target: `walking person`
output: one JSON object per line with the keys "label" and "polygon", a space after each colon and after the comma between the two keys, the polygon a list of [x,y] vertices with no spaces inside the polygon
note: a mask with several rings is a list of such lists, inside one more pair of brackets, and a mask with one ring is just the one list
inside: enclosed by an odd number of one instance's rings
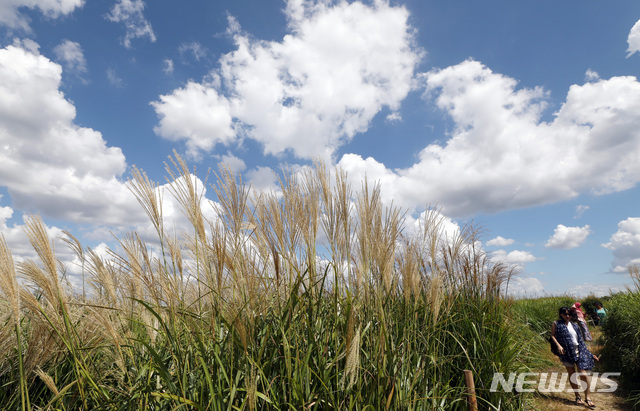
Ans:
{"label": "walking person", "polygon": [[[591,353],[588,349],[577,325],[571,322],[572,313],[568,307],[560,307],[558,320],[553,323],[551,333],[551,339],[557,345],[558,351],[558,357],[568,372],[570,382],[575,394],[575,405],[584,405],[590,408],[596,408],[590,397],[590,389],[591,381],[587,371],[593,369],[595,361],[599,360],[598,357]],[[584,391],[584,401],[581,397],[580,392]],[[578,386],[580,382],[581,387]]]}
{"label": "walking person", "polygon": [[585,313],[582,311],[580,302],[575,302],[571,308],[572,313],[574,313],[576,317],[584,339],[586,342],[592,341],[592,337],[587,324],[585,317]]}
{"label": "walking person", "polygon": [[598,320],[598,324],[601,325],[605,322],[607,314],[607,310],[603,307],[602,303],[598,301],[599,302],[595,302],[596,313]]}

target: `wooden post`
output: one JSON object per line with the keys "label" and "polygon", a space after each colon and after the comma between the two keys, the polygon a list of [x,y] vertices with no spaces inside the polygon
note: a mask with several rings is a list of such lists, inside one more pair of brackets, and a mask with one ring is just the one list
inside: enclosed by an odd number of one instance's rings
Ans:
{"label": "wooden post", "polygon": [[478,409],[475,391],[475,386],[472,371],[468,370],[464,370],[464,376],[466,388],[468,408],[468,411],[478,411]]}

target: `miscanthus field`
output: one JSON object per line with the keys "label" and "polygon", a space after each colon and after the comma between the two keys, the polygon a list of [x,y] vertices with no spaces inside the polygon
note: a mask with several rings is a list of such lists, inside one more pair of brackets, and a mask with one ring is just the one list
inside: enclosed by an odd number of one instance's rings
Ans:
{"label": "miscanthus field", "polygon": [[[535,362],[541,338],[512,312],[511,303],[503,294],[511,274],[509,267],[492,262],[476,243],[477,230],[470,226],[449,234],[437,209],[425,212],[417,230],[409,234],[403,228],[403,211],[382,206],[378,186],[363,181],[361,187],[350,187],[343,171],[331,170],[320,163],[301,172],[283,172],[280,193],[256,195],[225,168],[210,176],[208,183],[216,193],[215,217],[204,218],[202,192],[184,160],[177,156],[166,167],[173,189],[164,193],[141,171],[135,170],[130,186],[155,228],[156,240],[143,242],[137,233],[125,235],[108,255],[100,255],[68,234],[64,241],[78,256],[83,288],[69,286],[67,267],[62,267],[41,220],[36,215],[27,220],[26,230],[39,259],[15,263],[4,239],[0,239],[0,402],[6,410],[185,410],[326,409],[359,410],[401,409],[420,410],[467,410],[463,370],[472,370],[479,409],[522,410],[526,399],[522,394],[489,391],[493,374],[527,371]],[[176,233],[164,225],[162,199],[174,195],[192,226],[189,231]]]}

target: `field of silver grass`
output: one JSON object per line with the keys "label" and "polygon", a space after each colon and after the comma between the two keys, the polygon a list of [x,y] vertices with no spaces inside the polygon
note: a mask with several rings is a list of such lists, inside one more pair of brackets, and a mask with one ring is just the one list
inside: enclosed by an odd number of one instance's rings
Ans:
{"label": "field of silver grass", "polygon": [[480,409],[522,410],[525,399],[521,394],[488,392],[493,373],[525,371],[532,357],[528,341],[535,336],[511,315],[509,302],[501,294],[511,274],[510,268],[490,261],[477,244],[477,231],[467,226],[455,235],[448,234],[438,211],[427,212],[416,234],[403,230],[404,213],[398,208],[382,206],[379,187],[365,182],[355,191],[341,170],[330,171],[321,163],[298,173],[284,172],[279,193],[255,195],[238,177],[222,167],[211,186],[217,196],[213,219],[203,215],[203,188],[198,186],[183,158],[176,155],[167,168],[171,191],[191,224],[191,232],[175,234],[166,228],[159,186],[136,168],[130,186],[154,227],[158,240],[144,243],[135,232],[123,237],[107,258],[80,244],[70,233],[64,238],[82,264],[83,290],[70,288],[41,219],[28,218],[25,228],[39,259],[15,264],[4,239],[0,240],[0,402],[6,409],[37,410],[121,410],[364,409],[466,410],[463,369],[473,370]]}

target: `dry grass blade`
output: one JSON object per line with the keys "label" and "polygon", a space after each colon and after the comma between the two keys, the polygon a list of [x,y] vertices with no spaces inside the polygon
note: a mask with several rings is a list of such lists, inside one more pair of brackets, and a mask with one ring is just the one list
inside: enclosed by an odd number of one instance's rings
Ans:
{"label": "dry grass blade", "polygon": [[630,264],[628,267],[628,271],[633,281],[637,291],[640,291],[640,265],[638,264]]}
{"label": "dry grass blade", "polygon": [[49,302],[60,309],[68,312],[68,297],[66,292],[62,287],[57,270],[59,263],[55,256],[53,244],[49,237],[45,226],[42,220],[39,216],[31,216],[26,219],[26,223],[24,229],[32,246],[37,253],[43,265],[44,270],[40,269],[36,263],[30,260],[20,266],[18,270],[32,280],[35,286],[42,290]]}
{"label": "dry grass blade", "polygon": [[403,244],[402,251],[396,258],[396,264],[398,272],[401,277],[404,297],[407,301],[412,297],[419,297],[421,288],[420,285],[419,262],[418,247],[415,241],[405,239]]}
{"label": "dry grass blade", "polygon": [[[121,271],[126,273],[125,278],[128,277],[134,282],[130,285],[135,288],[140,287],[137,291],[140,298],[151,298],[153,302],[156,306],[160,306],[164,302],[162,281],[154,269],[156,266],[153,262],[147,245],[142,241],[136,233],[131,233],[126,235],[124,239],[120,240],[120,244],[125,253],[126,257],[119,256],[112,254]],[[96,285],[101,286],[100,281]]]}
{"label": "dry grass blade", "polygon": [[165,168],[170,177],[169,182],[169,189],[181,206],[183,211],[193,226],[200,241],[206,241],[206,236],[203,216],[201,207],[202,199],[204,195],[205,187],[198,187],[196,183],[196,178],[190,172],[187,164],[181,156],[180,157],[174,149],[174,158],[170,158],[171,163],[177,171],[176,173],[167,163]]}
{"label": "dry grass blade", "polygon": [[115,361],[120,370],[123,374],[126,373],[126,369],[125,362],[122,350],[122,347],[125,342],[122,334],[121,327],[117,322],[112,319],[110,313],[105,310],[93,307],[89,309],[93,319],[94,319],[100,327],[98,328],[103,334],[113,345],[115,349],[116,355]]}
{"label": "dry grass blade", "polygon": [[102,258],[93,250],[89,249],[88,259],[90,272],[93,278],[93,284],[97,291],[100,298],[105,305],[109,305],[114,307],[118,307],[118,298],[116,288],[117,280],[115,270],[110,270],[108,266],[106,266]]}
{"label": "dry grass blade", "polygon": [[150,180],[146,174],[133,165],[131,174],[134,178],[129,180],[128,188],[135,196],[137,200],[150,219],[160,238],[162,239],[164,233],[163,222],[162,196],[158,189],[158,184]]}
{"label": "dry grass blade", "polygon": [[29,318],[29,326],[26,344],[25,356],[25,371],[28,376],[36,367],[54,363],[64,355],[62,351],[58,349],[59,343],[51,329],[50,325],[43,316],[42,312],[48,312],[48,316],[60,327],[64,326],[54,311],[49,306],[41,307],[36,298],[27,290],[21,289],[21,301],[27,317]]}
{"label": "dry grass blade", "polygon": [[286,247],[286,243],[284,234],[285,230],[285,225],[280,208],[279,200],[274,192],[267,194],[263,194],[254,201],[254,210],[255,208],[254,220],[257,227],[256,234],[258,243],[264,244],[264,249],[269,251],[272,260],[276,286],[279,287],[284,281],[286,274],[283,268],[282,256],[285,252]]}
{"label": "dry grass blade", "polygon": [[20,305],[19,290],[16,275],[14,262],[10,251],[5,240],[4,235],[0,235],[0,289],[9,302],[12,311],[14,323],[18,325],[20,321]]}
{"label": "dry grass blade", "polygon": [[52,377],[46,373],[38,366],[34,371],[35,373],[55,395],[59,395],[59,391]]}
{"label": "dry grass blade", "polygon": [[61,238],[77,256],[79,258],[82,272],[82,294],[83,300],[86,300],[85,275],[85,264],[86,260],[84,250],[80,242],[77,238],[67,231],[63,231],[66,237]]}
{"label": "dry grass blade", "polygon": [[345,389],[350,389],[354,384],[357,378],[360,365],[361,333],[360,327],[358,327],[347,349],[347,355],[346,364],[341,384],[343,388],[347,377],[349,381]]}
{"label": "dry grass blade", "polygon": [[386,208],[382,204],[380,188],[379,184],[375,184],[370,191],[366,177],[357,199],[358,223],[357,227],[358,249],[358,267],[357,272],[362,274],[364,278],[358,278],[358,287],[364,285],[366,289],[372,286],[377,289],[379,285],[388,294],[399,280],[395,275],[394,263],[396,255],[396,246],[400,238],[401,230],[402,214],[400,210],[392,205]]}
{"label": "dry grass blade", "polygon": [[218,215],[229,231],[234,237],[239,236],[240,234],[247,225],[246,221],[248,214],[249,196],[250,198],[251,189],[243,185],[241,176],[235,177],[231,171],[224,164],[220,166],[219,174],[216,172],[217,183],[213,188],[216,194],[220,206]]}

